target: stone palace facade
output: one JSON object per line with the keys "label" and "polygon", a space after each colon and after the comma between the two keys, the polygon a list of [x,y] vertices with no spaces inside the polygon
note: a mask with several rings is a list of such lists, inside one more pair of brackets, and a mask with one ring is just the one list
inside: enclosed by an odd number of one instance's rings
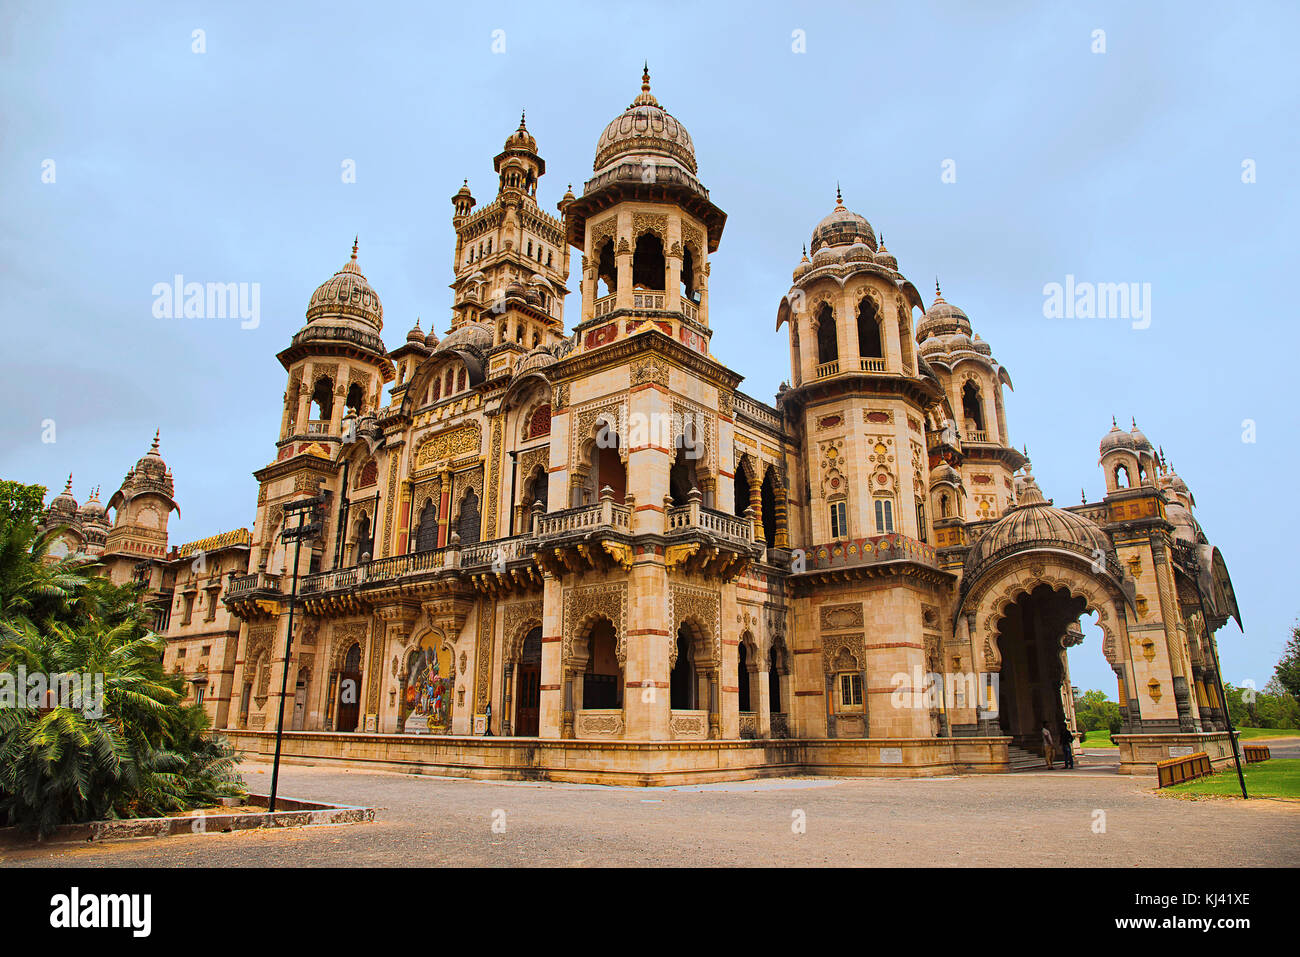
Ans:
{"label": "stone palace facade", "polygon": [[[453,774],[655,783],[789,773],[941,773],[1006,770],[1040,747],[1038,728],[1073,721],[1065,648],[1081,639],[1079,616],[1096,613],[1124,717],[1123,768],[1139,771],[1189,745],[1227,756],[1213,632],[1238,613],[1226,567],[1193,516],[1193,495],[1140,430],[1114,427],[1100,441],[1105,498],[1058,508],[1039,491],[1025,456],[1011,445],[1001,390],[1012,381],[965,313],[938,294],[928,307],[866,219],[838,203],[817,226],[774,317],[789,339],[791,373],[772,404],[747,395],[711,350],[710,256],[720,247],[726,216],[701,182],[690,134],[652,95],[647,72],[638,97],[604,129],[581,197],[567,191],[552,216],[537,201],[546,165],[523,119],[494,160],[497,194],[481,206],[465,184],[452,198],[455,245],[450,326],[442,337],[415,326],[396,350],[384,345],[382,302],[352,256],[310,296],[304,325],[278,357],[287,382],[275,457],[261,469],[251,533],[243,529],[168,551],[166,529],[174,485],[155,443],[108,502],[77,505],[69,489],[51,501],[48,525],[64,528],[61,550],[98,555],[116,579],[140,578],[168,641],[166,667],[186,676],[218,727],[249,752],[273,749],[282,685],[286,756]],[[581,257],[570,328],[565,325],[571,250]],[[304,522],[307,539],[285,538]]]}

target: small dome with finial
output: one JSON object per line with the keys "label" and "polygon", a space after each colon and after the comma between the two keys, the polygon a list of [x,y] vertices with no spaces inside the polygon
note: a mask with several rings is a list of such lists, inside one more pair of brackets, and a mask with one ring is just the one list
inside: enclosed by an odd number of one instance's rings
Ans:
{"label": "small dome with finial", "polygon": [[876,263],[892,270],[897,271],[898,267],[898,260],[887,250],[884,239],[883,234],[880,237],[879,247],[874,257]]}
{"label": "small dome with finial", "polygon": [[832,212],[822,219],[813,230],[811,242],[815,263],[817,252],[826,246],[848,246],[860,242],[866,245],[874,254],[878,246],[874,231],[866,218],[847,209],[844,205],[840,188],[837,183],[836,196],[836,205]]}
{"label": "small dome with finial", "polygon": [[809,272],[813,268],[812,263],[809,259],[807,253],[807,247],[806,244],[803,248],[801,260],[796,266],[793,273],[793,278],[796,282]]}
{"label": "small dome with finial", "polygon": [[406,339],[408,343],[412,343],[421,345],[425,344],[426,336],[422,330],[420,324],[420,319],[418,316],[412,329],[408,333]]}
{"label": "small dome with finial", "polygon": [[1112,428],[1103,438],[1099,444],[1099,454],[1104,457],[1109,452],[1119,449],[1135,450],[1135,443],[1132,435],[1124,432],[1119,428],[1113,416],[1112,421]]}
{"label": "small dome with finial", "polygon": [[1132,418],[1132,428],[1130,434],[1135,449],[1144,452],[1153,452],[1153,446],[1147,438],[1137,426],[1134,418]]}
{"label": "small dome with finial", "polygon": [[661,106],[650,90],[650,80],[647,61],[644,68],[640,93],[624,112],[611,121],[598,140],[593,170],[600,171],[620,157],[630,154],[660,154],[674,159],[693,175],[698,172],[692,139],[684,126]]}
{"label": "small dome with finial", "polygon": [[306,313],[307,324],[322,320],[347,319],[363,322],[377,331],[382,331],[382,305],[378,296],[357,265],[358,238],[354,238],[350,260],[338,271],[316,289],[311,298]]}
{"label": "small dome with finial", "polygon": [[52,499],[48,507],[48,512],[52,515],[70,519],[75,515],[78,509],[78,504],[72,493],[72,476],[70,472],[64,491]]}
{"label": "small dome with finial", "polygon": [[521,118],[519,126],[506,140],[504,147],[505,151],[520,150],[535,153],[537,146],[536,140],[526,128],[525,117],[525,112],[521,110]]}

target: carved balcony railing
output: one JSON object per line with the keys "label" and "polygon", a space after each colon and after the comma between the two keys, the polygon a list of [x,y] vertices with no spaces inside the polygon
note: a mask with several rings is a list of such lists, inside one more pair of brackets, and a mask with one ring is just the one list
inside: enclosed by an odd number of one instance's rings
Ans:
{"label": "carved balcony railing", "polygon": [[821,378],[836,374],[839,370],[839,360],[832,360],[832,361],[820,364],[816,368],[816,377]]}
{"label": "carved balcony railing", "polygon": [[307,422],[306,432],[308,435],[319,434],[328,434],[330,429],[330,420],[313,420]]}
{"label": "carved balcony railing", "polygon": [[966,440],[970,442],[985,443],[989,441],[987,430],[966,430]]}
{"label": "carved balcony railing", "polygon": [[886,535],[839,541],[818,545],[808,551],[807,560],[809,571],[903,560],[915,562],[937,568],[936,551],[934,547],[905,535],[895,533]]}
{"label": "carved balcony railing", "polygon": [[698,321],[698,307],[687,299],[683,298],[680,302],[681,311],[684,316],[692,321]]}
{"label": "carved balcony railing", "polygon": [[615,503],[611,498],[604,498],[596,504],[572,508],[556,512],[535,515],[535,535],[541,539],[604,526],[630,532],[631,520],[631,510],[628,506]]}
{"label": "carved balcony railing", "polygon": [[593,317],[598,318],[612,313],[615,307],[617,295],[610,295],[594,301]]}
{"label": "carved balcony railing", "polygon": [[256,591],[279,592],[281,576],[260,571],[249,575],[232,577],[226,588],[224,599],[228,601],[246,596]]}
{"label": "carved balcony railing", "polygon": [[770,734],[772,738],[790,738],[790,731],[788,715],[782,712],[774,712],[770,714],[771,728]]}
{"label": "carved balcony railing", "polygon": [[688,496],[688,504],[668,509],[666,515],[666,534],[671,537],[698,530],[710,533],[714,536],[744,544],[754,542],[754,523],[748,519],[732,516],[702,506],[699,502],[699,491],[692,489]]}
{"label": "carved balcony railing", "polygon": [[780,414],[770,407],[740,392],[735,392],[733,399],[733,407],[737,416],[744,417],[778,431],[782,429],[782,420]]}
{"label": "carved balcony railing", "polygon": [[368,585],[378,585],[440,572],[467,572],[489,570],[493,567],[528,558],[530,554],[523,536],[471,544],[463,548],[452,546],[384,558],[307,576],[300,581],[299,593],[305,596],[351,590]]}
{"label": "carved balcony railing", "polygon": [[665,307],[665,294],[662,292],[636,292],[633,296],[633,308],[638,309],[646,309],[663,310]]}
{"label": "carved balcony railing", "polygon": [[868,372],[885,372],[885,358],[877,358],[863,357],[861,360],[861,371]]}

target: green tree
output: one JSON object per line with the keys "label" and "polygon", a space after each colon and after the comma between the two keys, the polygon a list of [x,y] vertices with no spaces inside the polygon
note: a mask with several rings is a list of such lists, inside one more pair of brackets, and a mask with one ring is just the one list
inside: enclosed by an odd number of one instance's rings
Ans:
{"label": "green tree", "polygon": [[1295,699],[1300,699],[1300,624],[1293,626],[1290,638],[1285,647],[1283,654],[1275,668],[1275,678],[1284,690]]}
{"label": "green tree", "polygon": [[[182,679],[163,674],[163,639],[150,631],[140,598],[142,585],[119,586],[96,574],[98,566],[84,559],[49,559],[50,534],[36,534],[40,498],[34,511],[28,488],[7,482],[0,491],[0,705],[0,749],[0,813],[9,823],[47,833],[59,824],[106,818],[156,815],[214,803],[219,797],[244,793],[235,769],[234,752],[223,741],[205,736],[207,717],[199,705],[183,706]],[[16,679],[20,673],[102,675],[103,698],[77,707],[48,707],[52,702],[30,702]]]}

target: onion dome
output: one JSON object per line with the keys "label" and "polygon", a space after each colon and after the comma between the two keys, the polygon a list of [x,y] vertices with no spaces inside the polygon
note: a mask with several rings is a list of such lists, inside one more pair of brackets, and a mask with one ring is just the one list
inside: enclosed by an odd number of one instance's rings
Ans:
{"label": "onion dome", "polygon": [[930,472],[930,485],[938,485],[943,484],[961,488],[962,480],[959,472],[946,461],[940,461]]}
{"label": "onion dome", "polygon": [[535,153],[537,148],[536,139],[527,131],[525,123],[525,114],[521,111],[521,120],[518,128],[505,140],[504,151],[517,150],[522,150]]}
{"label": "onion dome", "polygon": [[1112,422],[1112,429],[1104,436],[1099,445],[1099,454],[1102,458],[1109,452],[1119,449],[1135,450],[1135,444],[1132,434],[1121,431],[1113,417]]}
{"label": "onion dome", "polygon": [[568,184],[565,194],[563,196],[561,201],[566,203],[574,201],[576,197],[572,191],[572,184]]}
{"label": "onion dome", "polygon": [[1132,428],[1130,434],[1135,449],[1141,452],[1153,452],[1153,446],[1147,438],[1137,426],[1135,418],[1131,420],[1132,422]]}
{"label": "onion dome", "polygon": [[882,235],[880,239],[879,247],[874,257],[876,263],[889,269],[896,271],[898,270],[898,261],[887,249]]}
{"label": "onion dome", "polygon": [[423,346],[426,342],[426,336],[420,326],[420,320],[418,316],[415,325],[407,334],[406,341],[410,343]]}
{"label": "onion dome", "polygon": [[650,91],[650,81],[647,64],[643,72],[641,91],[625,111],[608,124],[598,141],[593,169],[599,171],[619,158],[627,155],[656,154],[674,159],[693,175],[698,172],[692,139],[683,125],[674,117],[663,109]]}
{"label": "onion dome", "polygon": [[969,318],[960,308],[946,302],[943,298],[936,280],[936,299],[917,326],[916,332],[918,340],[923,340],[935,335],[945,335],[959,332],[969,336],[972,330]]}
{"label": "onion dome", "polygon": [[1198,543],[1199,535],[1201,530],[1199,524],[1190,511],[1180,502],[1176,500],[1167,504],[1165,510],[1168,521],[1174,525],[1173,537],[1192,544]]}
{"label": "onion dome", "polygon": [[376,332],[382,330],[382,306],[378,296],[361,272],[357,263],[358,242],[354,240],[350,260],[336,273],[317,288],[310,299],[306,314],[308,324],[321,321],[349,320],[363,324]]}
{"label": "onion dome", "polygon": [[815,227],[812,234],[811,245],[816,263],[816,253],[824,246],[850,245],[860,240],[874,252],[877,248],[877,241],[872,227],[864,217],[847,209],[843,204],[840,191],[837,185],[837,201],[834,210]]}
{"label": "onion dome", "polygon": [[100,501],[98,495],[98,487],[91,492],[87,501],[77,512],[78,517],[83,523],[104,525],[108,524],[106,507]]}
{"label": "onion dome", "polygon": [[987,356],[991,356],[991,347],[976,333],[974,333],[971,340],[973,350]]}
{"label": "onion dome", "polygon": [[807,247],[804,245],[802,256],[800,261],[796,266],[793,275],[794,281],[798,281],[812,269],[812,264],[807,255]]}
{"label": "onion dome", "polygon": [[64,491],[53,498],[48,507],[48,511],[51,517],[57,516],[62,518],[71,519],[76,516],[78,509],[78,504],[71,491],[72,485],[72,477],[70,473]]}
{"label": "onion dome", "polygon": [[1113,548],[1109,538],[1100,525],[1081,515],[1055,507],[1045,499],[1027,465],[1021,484],[1018,501],[978,539],[966,556],[963,589],[984,564],[1022,551],[1037,550],[1073,552],[1091,562],[1097,554],[1113,555]]}

